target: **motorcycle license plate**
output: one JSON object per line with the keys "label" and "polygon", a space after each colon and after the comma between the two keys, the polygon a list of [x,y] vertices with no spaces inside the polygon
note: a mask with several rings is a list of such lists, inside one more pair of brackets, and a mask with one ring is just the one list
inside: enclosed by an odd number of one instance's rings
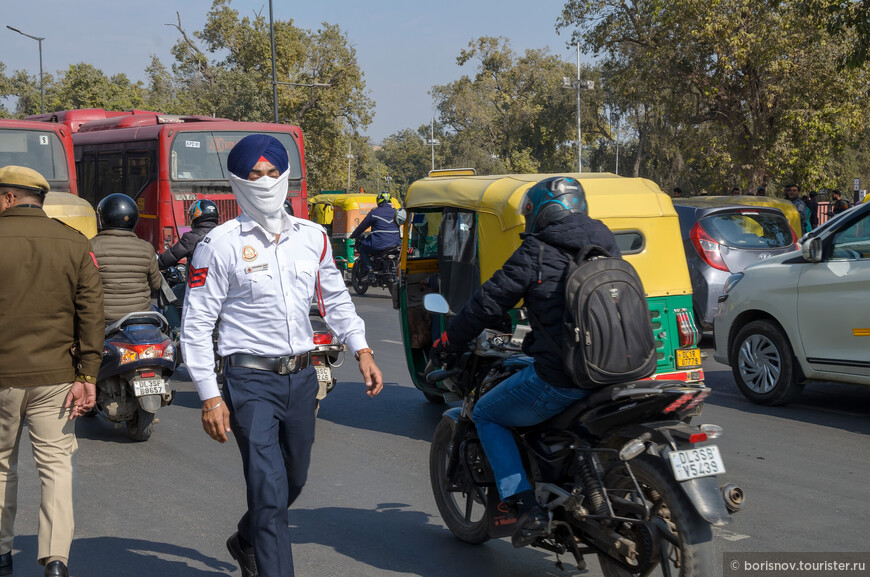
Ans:
{"label": "motorcycle license plate", "polygon": [[716,445],[709,445],[701,447],[669,453],[671,466],[677,481],[683,481],[703,477],[717,475],[725,472],[724,462]]}
{"label": "motorcycle license plate", "polygon": [[134,389],[134,393],[136,397],[155,394],[166,394],[166,385],[164,379],[154,378],[156,379],[133,379],[132,382]]}
{"label": "motorcycle license plate", "polygon": [[676,349],[676,364],[678,368],[701,366],[701,353],[700,349]]}
{"label": "motorcycle license plate", "polygon": [[315,366],[317,378],[318,382],[324,382],[331,383],[332,378],[331,371],[330,367],[319,366]]}

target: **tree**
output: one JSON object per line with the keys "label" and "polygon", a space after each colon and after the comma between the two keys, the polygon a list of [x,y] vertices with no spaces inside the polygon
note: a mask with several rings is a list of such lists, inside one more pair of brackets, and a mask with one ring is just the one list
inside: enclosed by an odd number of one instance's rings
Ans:
{"label": "tree", "polygon": [[145,93],[141,82],[132,83],[126,75],[121,73],[109,77],[91,64],[79,63],[70,66],[46,94],[46,110],[63,110],[83,108],[103,108],[109,110],[129,110],[143,107],[145,102]]}
{"label": "tree", "polygon": [[[572,152],[570,143],[576,139],[576,108],[575,93],[562,87],[562,76],[574,76],[573,67],[544,49],[528,50],[518,58],[505,38],[481,37],[471,42],[457,57],[458,65],[477,64],[474,78],[466,75],[447,85],[433,87],[432,93],[435,98],[441,122],[450,136],[446,149],[442,140],[442,150],[451,161],[460,160],[459,164],[479,168],[515,172],[564,171],[574,164],[576,150]],[[591,128],[584,136],[585,142],[590,142],[602,131],[598,108],[587,99],[584,103],[584,118]]]}
{"label": "tree", "polygon": [[[356,51],[339,27],[325,23],[316,31],[300,29],[290,21],[274,21],[277,76],[279,81],[306,84],[323,83],[329,87],[279,85],[278,90],[279,121],[298,124],[305,134],[309,187],[314,190],[345,187],[340,175],[345,173],[346,131],[356,134],[371,122],[374,104],[366,93],[364,77],[356,59]],[[175,25],[181,37],[172,50],[175,60],[173,71],[178,94],[175,108],[191,113],[211,114],[236,120],[271,121],[273,116],[269,22],[260,12],[251,17],[241,17],[228,0],[215,0],[202,30],[189,35],[178,21]]]}
{"label": "tree", "polygon": [[707,175],[710,185],[725,188],[736,180],[751,188],[769,181],[798,180],[811,187],[820,182],[827,159],[839,152],[844,144],[862,132],[865,117],[860,98],[867,84],[866,67],[840,71],[836,65],[850,47],[830,36],[818,18],[801,11],[795,4],[769,0],[676,0],[671,2],[604,0],[568,0],[557,26],[575,29],[572,39],[593,54],[601,55],[606,81],[617,90],[621,108],[632,111],[638,140],[636,163],[639,171],[647,155],[655,156],[660,166],[668,164],[666,149],[656,147],[666,142],[684,163],[683,176],[693,171]]}

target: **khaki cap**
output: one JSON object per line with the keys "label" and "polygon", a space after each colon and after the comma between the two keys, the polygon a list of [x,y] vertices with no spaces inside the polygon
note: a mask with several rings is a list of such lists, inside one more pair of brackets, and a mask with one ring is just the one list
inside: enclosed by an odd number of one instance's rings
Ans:
{"label": "khaki cap", "polygon": [[45,178],[38,172],[30,168],[11,165],[0,168],[0,186],[14,187],[45,195],[49,190],[49,184]]}

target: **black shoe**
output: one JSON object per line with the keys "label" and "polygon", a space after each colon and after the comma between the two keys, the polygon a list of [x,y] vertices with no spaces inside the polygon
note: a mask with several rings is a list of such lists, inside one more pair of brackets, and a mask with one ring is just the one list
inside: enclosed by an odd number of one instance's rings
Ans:
{"label": "black shoe", "polygon": [[227,540],[226,544],[227,548],[234,560],[238,562],[240,566],[242,577],[258,577],[259,573],[257,567],[254,553],[245,551],[241,545],[238,532],[236,532]]}
{"label": "black shoe", "polygon": [[0,576],[3,576],[12,574],[13,570],[12,554],[11,551],[0,555]]}
{"label": "black shoe", "polygon": [[515,530],[512,536],[512,544],[518,548],[527,546],[548,533],[549,517],[546,511],[537,504],[528,510],[519,517]]}
{"label": "black shoe", "polygon": [[66,566],[63,562],[59,561],[54,561],[46,564],[44,574],[45,577],[69,577],[69,573]]}

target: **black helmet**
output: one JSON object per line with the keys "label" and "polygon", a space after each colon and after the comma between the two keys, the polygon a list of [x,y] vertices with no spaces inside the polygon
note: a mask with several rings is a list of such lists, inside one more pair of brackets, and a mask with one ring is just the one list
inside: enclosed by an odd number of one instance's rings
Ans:
{"label": "black helmet", "polygon": [[138,209],[135,201],[127,195],[120,193],[115,193],[107,196],[101,200],[97,206],[97,223],[99,231],[112,229],[125,230],[133,230],[137,223],[138,219]]}
{"label": "black helmet", "polygon": [[285,199],[283,203],[283,207],[286,212],[291,216],[295,216],[293,208],[291,203],[289,199]]}
{"label": "black helmet", "polygon": [[578,181],[569,177],[553,177],[538,182],[527,191],[520,204],[519,209],[520,213],[526,216],[526,233],[533,233],[539,231],[549,223],[560,220],[573,213],[587,213],[587,204],[584,192]]}
{"label": "black helmet", "polygon": [[188,209],[188,215],[191,226],[194,227],[203,222],[211,221],[217,223],[219,220],[219,213],[217,205],[212,200],[202,199],[194,202]]}

